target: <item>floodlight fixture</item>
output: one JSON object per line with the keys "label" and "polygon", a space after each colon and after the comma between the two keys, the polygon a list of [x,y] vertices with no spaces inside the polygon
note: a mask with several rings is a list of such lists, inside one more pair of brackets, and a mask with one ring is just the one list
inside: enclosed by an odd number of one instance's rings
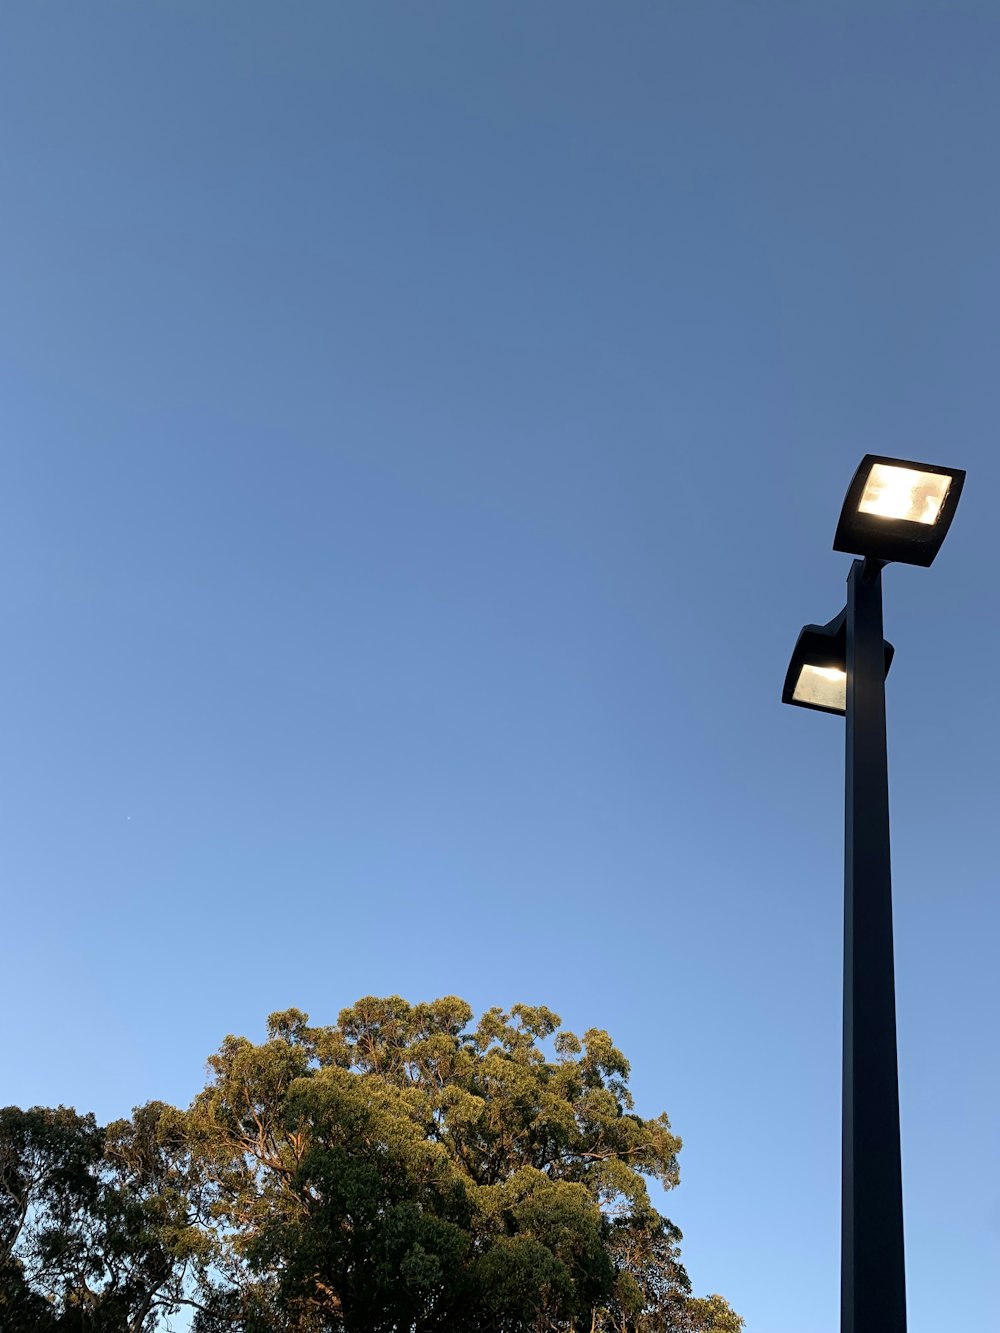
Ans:
{"label": "floodlight fixture", "polygon": [[946,535],[957,507],[966,471],[868,454],[862,461],[849,486],[835,536],[834,550],[863,556],[873,561],[906,563],[926,567],[932,563]]}
{"label": "floodlight fixture", "polygon": [[[847,699],[847,672],[846,609],[825,625],[804,625],[795,645],[786,675],[782,696],[782,702],[842,716],[846,715]],[[884,671],[888,674],[894,651],[892,644],[884,641]]]}

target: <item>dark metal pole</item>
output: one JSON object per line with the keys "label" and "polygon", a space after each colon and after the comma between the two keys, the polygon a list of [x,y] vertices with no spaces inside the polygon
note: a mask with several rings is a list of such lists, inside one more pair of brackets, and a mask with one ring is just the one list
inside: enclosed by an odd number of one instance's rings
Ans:
{"label": "dark metal pole", "polygon": [[842,1286],[841,1333],[906,1333],[906,1311],[893,951],[881,581],[881,565],[856,559],[849,574],[846,629],[847,675],[846,734],[845,946],[843,1103]]}

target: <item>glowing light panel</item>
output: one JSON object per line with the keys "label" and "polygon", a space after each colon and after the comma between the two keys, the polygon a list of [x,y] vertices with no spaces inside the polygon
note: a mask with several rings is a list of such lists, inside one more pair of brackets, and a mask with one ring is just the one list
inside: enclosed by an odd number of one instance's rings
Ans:
{"label": "glowing light panel", "polygon": [[910,468],[873,463],[859,505],[859,512],[930,525],[936,524],[953,479],[947,474],[922,472]]}
{"label": "glowing light panel", "polygon": [[793,702],[831,709],[846,713],[846,672],[835,668],[818,667],[806,664],[802,668],[793,692]]}

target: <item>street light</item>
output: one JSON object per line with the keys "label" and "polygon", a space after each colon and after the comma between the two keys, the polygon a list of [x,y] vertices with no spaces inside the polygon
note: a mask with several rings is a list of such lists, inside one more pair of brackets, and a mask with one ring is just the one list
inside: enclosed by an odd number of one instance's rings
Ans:
{"label": "street light", "polygon": [[851,565],[846,610],[825,626],[807,625],[799,635],[785,681],[782,702],[846,715],[845,814],[845,884],[841,1333],[906,1333],[906,1313],[896,1037],[884,683],[894,649],[883,640],[881,570],[891,560],[928,567],[938,552],[955,512],[966,472],[870,454],[863,460],[848,489],[833,548],[862,556]]}

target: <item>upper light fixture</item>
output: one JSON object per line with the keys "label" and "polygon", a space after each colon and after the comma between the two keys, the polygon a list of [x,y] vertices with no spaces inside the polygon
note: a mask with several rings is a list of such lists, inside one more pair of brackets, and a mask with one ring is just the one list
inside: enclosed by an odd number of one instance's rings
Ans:
{"label": "upper light fixture", "polygon": [[956,509],[965,477],[965,471],[868,454],[862,461],[848,489],[834,541],[834,550],[864,556],[873,560],[902,562],[926,567],[931,564],[946,535]]}

